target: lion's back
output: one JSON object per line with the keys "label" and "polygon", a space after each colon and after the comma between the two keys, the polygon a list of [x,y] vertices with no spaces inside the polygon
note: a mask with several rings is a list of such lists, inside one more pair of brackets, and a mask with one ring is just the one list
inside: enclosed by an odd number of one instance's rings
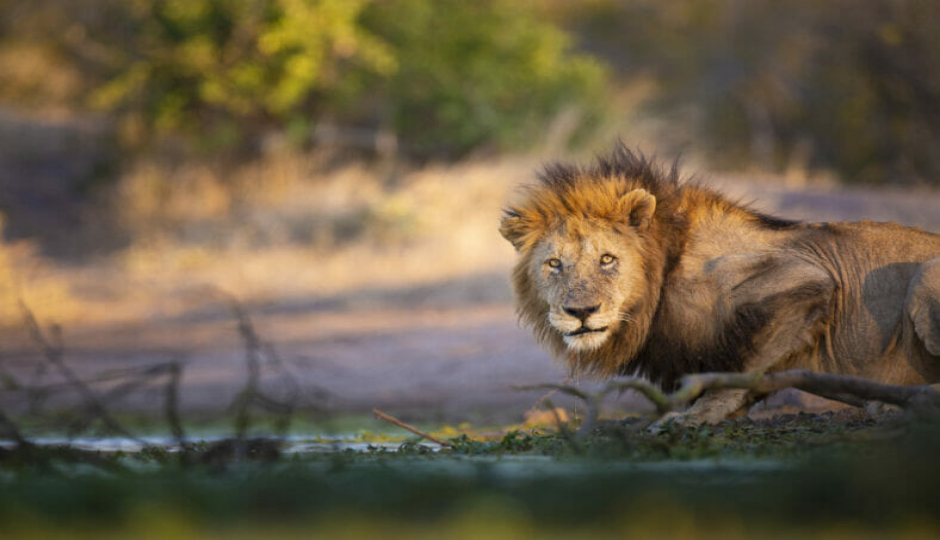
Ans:
{"label": "lion's back", "polygon": [[[911,308],[915,286],[929,261],[940,261],[940,235],[894,223],[863,222],[812,225],[808,226],[808,237],[800,248],[810,250],[822,266],[830,272],[837,284],[832,310],[829,341],[820,353],[819,365],[809,366],[823,372],[837,366],[839,371],[865,376],[886,382],[905,383],[936,382],[940,377],[940,361],[925,348],[923,337],[918,334],[911,318]],[[932,272],[928,279],[937,280]]]}

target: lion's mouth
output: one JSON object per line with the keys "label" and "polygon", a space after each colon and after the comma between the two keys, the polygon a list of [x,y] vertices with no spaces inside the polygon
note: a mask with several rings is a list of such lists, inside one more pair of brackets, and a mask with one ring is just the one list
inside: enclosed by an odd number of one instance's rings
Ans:
{"label": "lion's mouth", "polygon": [[609,328],[606,326],[602,327],[593,329],[588,327],[583,326],[578,329],[574,331],[570,332],[564,334],[565,337],[572,337],[590,333],[597,333],[604,332]]}

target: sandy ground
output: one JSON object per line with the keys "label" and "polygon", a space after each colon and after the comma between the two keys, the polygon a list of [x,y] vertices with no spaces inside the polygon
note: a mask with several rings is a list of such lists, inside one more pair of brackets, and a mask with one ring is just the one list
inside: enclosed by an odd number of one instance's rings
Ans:
{"label": "sandy ground", "polygon": [[[283,391],[285,368],[304,388],[303,405],[320,407],[332,413],[366,413],[374,406],[407,418],[444,422],[516,422],[531,408],[542,393],[513,391],[512,386],[565,380],[566,371],[537,346],[528,332],[518,326],[513,311],[507,275],[503,271],[450,282],[432,283],[408,289],[363,291],[342,296],[302,298],[245,306],[260,337],[276,347],[282,366],[269,365],[264,369],[263,388],[274,396]],[[180,404],[189,414],[223,415],[246,381],[245,348],[234,318],[218,306],[171,318],[93,328],[66,328],[63,337],[66,363],[82,377],[89,379],[118,370],[172,360],[185,363]],[[913,192],[791,188],[778,183],[744,183],[732,177],[715,182],[726,191],[745,200],[755,200],[758,208],[784,216],[829,221],[865,219],[896,221],[940,232],[940,193],[928,191]],[[33,379],[42,363],[40,353],[25,331],[12,329],[0,336],[0,368],[23,382]],[[164,394],[157,383],[113,403],[114,410],[159,412]],[[21,391],[7,389],[0,397],[7,410],[23,410],[28,402]],[[627,393],[610,406],[625,410],[644,409],[641,398]],[[75,395],[60,391],[49,405],[74,407]],[[792,394],[777,398],[774,405],[793,406],[801,403]],[[62,378],[49,368],[37,379],[49,384]],[[802,403],[813,408],[825,405],[818,401]],[[572,402],[556,398],[557,403],[570,406]]]}
{"label": "sandy ground", "polygon": [[[249,307],[256,332],[267,342],[275,345],[280,366],[265,362],[263,388],[277,396],[285,389],[284,374],[288,370],[304,390],[303,404],[321,407],[336,413],[361,413],[377,407],[413,418],[440,421],[462,421],[517,422],[542,393],[513,391],[512,386],[562,381],[566,372],[534,344],[529,334],[518,326],[510,302],[469,303],[461,306],[427,304],[401,308],[379,305],[362,306],[339,299],[302,306]],[[188,412],[223,414],[247,378],[244,341],[233,318],[220,311],[171,320],[98,329],[65,332],[67,364],[85,377],[168,361],[179,361],[185,364],[181,395],[181,407]],[[22,332],[4,339],[3,366],[17,377],[27,381],[42,357]],[[150,389],[135,393],[120,401],[119,411],[158,411],[163,399],[159,383]],[[58,394],[54,403],[66,403],[75,399],[74,395]],[[494,277],[493,286],[509,296],[508,287]],[[59,380],[55,373],[48,373],[42,380]],[[406,297],[415,291],[397,291]]]}

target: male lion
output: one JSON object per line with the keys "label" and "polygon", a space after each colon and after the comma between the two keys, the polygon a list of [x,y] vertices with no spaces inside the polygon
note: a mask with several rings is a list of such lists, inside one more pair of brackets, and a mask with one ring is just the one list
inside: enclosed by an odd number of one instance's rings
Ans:
{"label": "male lion", "polygon": [[[940,235],[888,223],[804,223],[768,217],[736,203],[705,187],[680,180],[675,166],[667,172],[621,145],[587,169],[565,164],[549,165],[518,203],[506,209],[499,231],[520,253],[512,278],[520,318],[556,356],[565,358],[572,372],[606,377],[638,373],[670,390],[683,374],[710,371],[772,371],[797,368],[859,376],[895,384],[916,384],[940,382]],[[725,389],[706,392],[685,414],[685,423],[718,422],[745,406],[746,390]]]}

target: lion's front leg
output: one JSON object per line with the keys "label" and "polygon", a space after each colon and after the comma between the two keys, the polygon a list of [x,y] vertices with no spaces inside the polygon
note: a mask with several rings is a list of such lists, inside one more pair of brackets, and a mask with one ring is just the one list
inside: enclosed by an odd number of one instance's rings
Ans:
{"label": "lion's front leg", "polygon": [[682,411],[677,411],[666,414],[651,425],[652,431],[657,431],[667,424],[671,423],[686,426],[695,426],[703,424],[717,424],[738,412],[748,407],[749,403],[747,398],[748,390],[730,389],[715,389],[706,391],[689,409]]}
{"label": "lion's front leg", "polygon": [[[721,269],[725,276],[735,276],[722,298],[730,315],[727,336],[733,336],[738,348],[741,360],[741,370],[745,372],[764,372],[776,370],[783,363],[801,364],[815,348],[828,320],[831,300],[835,285],[828,273],[804,261],[781,258],[770,258],[756,266],[761,270],[755,272],[753,261],[748,261],[739,268],[734,267],[734,260]],[[706,392],[685,412],[671,414],[672,420],[688,425],[706,423],[712,424],[720,422],[748,404],[748,389],[714,389]],[[744,312],[750,319],[760,321],[756,331],[744,337],[733,331],[734,321]]]}
{"label": "lion's front leg", "polygon": [[695,424],[716,424],[724,420],[748,405],[747,395],[749,390],[737,389],[713,389],[705,392],[684,414],[686,423]]}

